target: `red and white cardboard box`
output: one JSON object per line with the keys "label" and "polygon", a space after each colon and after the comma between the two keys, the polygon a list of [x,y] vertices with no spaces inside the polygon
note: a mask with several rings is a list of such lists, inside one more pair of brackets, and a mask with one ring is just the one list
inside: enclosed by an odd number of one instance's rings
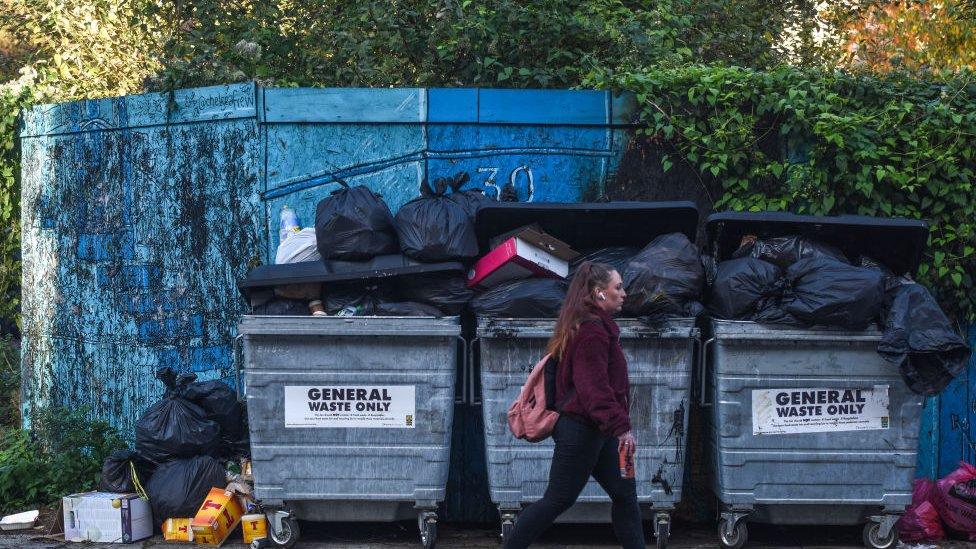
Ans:
{"label": "red and white cardboard box", "polygon": [[570,260],[580,255],[565,243],[547,234],[531,229],[525,229],[510,237],[477,261],[469,273],[467,285],[484,289],[496,286],[507,281],[533,277],[565,278],[569,273]]}

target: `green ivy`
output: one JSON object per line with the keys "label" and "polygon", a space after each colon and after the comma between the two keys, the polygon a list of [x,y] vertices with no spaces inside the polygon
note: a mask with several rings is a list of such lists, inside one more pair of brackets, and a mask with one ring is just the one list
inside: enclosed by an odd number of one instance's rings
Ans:
{"label": "green ivy", "polygon": [[920,281],[935,290],[945,310],[959,319],[976,320],[976,295],[973,291],[973,278],[976,274],[976,193],[972,192],[976,169],[976,75],[970,73],[935,75],[926,80],[898,74],[874,75],[828,72],[782,67],[764,71],[737,67],[695,66],[618,74],[611,85],[637,93],[644,135],[668,144],[672,152],[661,159],[665,172],[681,161],[724,191],[715,208],[752,211],[775,210],[821,215],[854,214],[914,218],[928,221],[931,228],[927,254],[918,274]]}
{"label": "green ivy", "polygon": [[5,91],[0,87],[0,226],[5,230],[0,230],[0,322],[13,320],[19,324],[21,264],[20,241],[20,164],[17,127],[17,120],[21,107],[29,103],[29,91]]}

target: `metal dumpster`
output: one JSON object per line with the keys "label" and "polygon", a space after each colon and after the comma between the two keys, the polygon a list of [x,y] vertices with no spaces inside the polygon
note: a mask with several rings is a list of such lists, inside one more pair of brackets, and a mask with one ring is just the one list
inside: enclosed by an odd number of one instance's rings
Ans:
{"label": "metal dumpster", "polygon": [[[760,324],[755,322],[712,319],[706,325],[702,404],[710,409],[706,438],[713,472],[712,487],[720,502],[719,534],[722,547],[739,548],[747,541],[747,521],[781,524],[865,525],[863,542],[870,547],[894,547],[898,537],[892,527],[911,500],[923,397],[909,392],[896,369],[882,359],[876,350],[882,334],[876,327],[858,332],[826,327],[808,329]],[[763,237],[803,234],[836,246],[852,259],[862,254],[877,259],[898,274],[915,274],[928,233],[925,222],[845,216],[833,218],[779,214],[741,214],[723,213],[710,216],[706,224],[711,253],[716,262],[729,258],[745,234]],[[810,419],[796,420],[792,409]]]}
{"label": "metal dumpster", "polygon": [[[655,532],[659,547],[666,546],[670,529],[670,513],[681,497],[691,379],[698,333],[692,318],[647,323],[633,319],[619,319],[621,344],[628,361],[632,398],[631,418],[638,445],[636,460],[638,498],[645,511],[652,506]],[[480,377],[490,495],[499,510],[503,538],[508,534],[521,507],[541,498],[546,488],[553,447],[552,439],[537,444],[515,439],[508,430],[507,411],[533,366],[542,355],[555,326],[555,319],[477,318],[477,337],[472,342],[472,367],[480,366],[480,375],[469,375],[472,384]],[[643,246],[660,234],[681,231],[694,239],[698,210],[689,202],[662,203],[528,204],[486,206],[477,214],[477,229],[483,251],[488,238],[532,222],[538,222],[544,231],[580,250],[623,245]],[[559,518],[560,522],[610,522],[610,498],[592,478],[581,494],[576,504]],[[470,395],[478,394],[477,388],[470,388]]]}
{"label": "metal dumpster", "polygon": [[[269,515],[272,540],[288,547],[299,538],[297,519],[320,521],[394,521],[416,517],[425,548],[435,546],[438,503],[445,499],[455,395],[455,381],[460,348],[464,348],[458,317],[314,317],[245,315],[239,329],[244,344],[246,395],[250,432],[255,494]],[[290,282],[265,266],[263,276],[280,284]],[[439,268],[412,265],[410,269],[431,272]],[[260,284],[250,279],[251,291]],[[395,268],[382,274],[397,274]]]}

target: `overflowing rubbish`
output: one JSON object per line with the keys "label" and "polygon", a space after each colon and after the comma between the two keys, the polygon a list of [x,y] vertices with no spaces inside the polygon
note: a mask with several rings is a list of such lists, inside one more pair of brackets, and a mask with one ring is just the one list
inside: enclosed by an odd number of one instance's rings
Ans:
{"label": "overflowing rubbish", "polygon": [[247,439],[248,435],[246,414],[242,404],[238,400],[236,391],[224,382],[215,380],[207,381],[196,381],[193,375],[193,380],[183,386],[182,397],[199,406],[206,412],[206,419],[216,422],[220,432],[219,439],[221,444],[216,451],[217,455],[223,457],[237,457],[248,453]]}
{"label": "overflowing rubbish", "polygon": [[464,308],[475,294],[467,285],[464,277],[453,273],[442,274],[435,273],[427,275],[418,275],[406,277],[400,277],[396,282],[398,294],[405,300],[423,304],[437,308],[442,314],[452,316],[461,314]]}
{"label": "overflowing rubbish", "polygon": [[232,531],[236,528],[245,512],[244,505],[239,497],[233,492],[215,486],[209,490],[191,523],[194,541],[198,545],[217,547],[223,544]]}
{"label": "overflowing rubbish", "polygon": [[795,235],[769,238],[756,238],[752,235],[747,235],[739,249],[733,254],[733,258],[750,257],[766,261],[784,269],[803,259],[814,258],[827,258],[846,263],[850,262],[843,253],[833,246],[804,237]]}
{"label": "overflowing rubbish", "polygon": [[289,236],[302,230],[300,221],[295,211],[286,204],[281,208],[279,215],[279,243],[283,243]]}
{"label": "overflowing rubbish", "polygon": [[704,271],[698,248],[682,233],[669,233],[656,238],[628,262],[622,277],[627,296],[624,302],[623,311],[625,315],[635,317],[675,315],[685,315],[701,308],[697,303],[704,289]]}
{"label": "overflowing rubbish", "polygon": [[943,539],[945,533],[938,512],[933,504],[933,499],[936,488],[936,482],[927,478],[916,478],[914,484],[912,502],[906,509],[904,514],[898,521],[895,526],[901,540],[905,542],[936,541]]}
{"label": "overflowing rubbish", "polygon": [[516,231],[477,261],[469,272],[468,285],[474,288],[488,289],[510,281],[536,276],[558,278],[566,278],[569,274],[570,263],[578,254],[565,243],[533,227],[527,227]]}
{"label": "overflowing rubbish", "polygon": [[135,494],[125,494],[102,492],[88,492],[65,496],[62,501],[65,540],[73,542],[132,543],[152,536],[154,528],[152,511],[149,502]]}
{"label": "overflowing rubbish", "polygon": [[265,515],[261,514],[247,514],[242,517],[241,521],[244,544],[251,544],[258,540],[267,538],[267,520]]}
{"label": "overflowing rubbish", "polygon": [[474,298],[470,305],[473,312],[478,315],[490,317],[515,318],[556,318],[565,298],[569,283],[562,280],[542,278],[535,279],[519,280],[504,283],[482,293]]}
{"label": "overflowing rubbish", "polygon": [[637,255],[640,250],[638,248],[627,246],[618,246],[594,250],[578,256],[572,260],[568,278],[572,279],[579,267],[585,262],[599,263],[609,265],[622,275],[627,265],[632,258]]}
{"label": "overflowing rubbish", "polygon": [[794,317],[810,325],[822,325],[837,326],[852,330],[863,330],[875,321],[884,303],[884,276],[877,270],[858,267],[826,257],[808,257],[790,265],[786,272],[786,286],[782,302],[782,309]]}
{"label": "overflowing rubbish", "polygon": [[275,264],[282,264],[321,260],[321,256],[317,248],[316,231],[314,228],[306,228],[295,232],[286,233],[285,239],[281,240],[276,252],[275,260]]}
{"label": "overflowing rubbish", "polygon": [[0,520],[0,530],[6,531],[23,530],[32,528],[36,524],[39,514],[39,510],[32,510],[2,517]]}
{"label": "overflowing rubbish", "polygon": [[904,380],[913,391],[927,395],[938,394],[952,379],[966,368],[971,353],[964,340],[956,331],[929,291],[919,284],[910,283],[897,286],[888,292],[885,304],[884,333],[877,349],[882,357],[898,368]]}
{"label": "overflowing rubbish", "polygon": [[221,462],[209,456],[198,456],[192,458],[175,460],[161,465],[150,479],[146,487],[155,520],[160,525],[166,518],[193,517],[206,498],[210,490],[214,487],[224,488],[227,483],[226,472]]}
{"label": "overflowing rubbish", "polygon": [[909,388],[914,392],[927,395],[937,394],[966,367],[971,351],[927,289],[916,283],[907,274],[898,275],[880,260],[868,255],[857,255],[853,264],[838,248],[808,237],[793,235],[766,239],[747,234],[731,259],[717,263],[709,294],[708,308],[716,317],[733,320],[750,320],[762,323],[803,327],[834,326],[850,330],[862,330],[876,325],[884,330],[878,353],[898,369]]}
{"label": "overflowing rubbish", "polygon": [[171,460],[218,453],[218,447],[220,440],[220,425],[208,418],[207,412],[200,406],[183,397],[183,390],[193,380],[186,376],[178,378],[176,372],[169,368],[165,368],[157,371],[157,377],[166,387],[166,391],[162,399],[147,410],[136,423],[136,451],[143,457],[156,464],[161,464]]}
{"label": "overflowing rubbish", "polygon": [[959,462],[959,468],[936,482],[936,487],[932,499],[939,516],[947,529],[955,537],[976,541],[976,503],[971,496],[976,488],[976,467],[966,462]]}
{"label": "overflowing rubbish", "polygon": [[317,206],[315,226],[318,250],[322,258],[328,260],[365,260],[379,255],[395,253],[399,251],[393,215],[380,197],[366,187],[350,187],[343,182],[343,187],[319,202]]}
{"label": "overflowing rubbish", "polygon": [[759,309],[760,304],[782,292],[781,280],[783,273],[781,269],[772,263],[750,257],[743,257],[722,262],[717,266],[715,277],[710,290],[709,310],[717,317],[725,319],[751,318]]}
{"label": "overflowing rubbish", "polygon": [[193,542],[193,532],[191,528],[192,518],[169,518],[164,521],[161,528],[164,539],[168,541],[183,542]]}
{"label": "overflowing rubbish", "polygon": [[395,226],[401,249],[405,255],[420,261],[432,262],[466,260],[476,257],[478,253],[478,246],[472,218],[465,206],[457,200],[449,198],[446,194],[450,183],[457,185],[464,182],[464,178],[453,181],[439,179],[435,181],[433,190],[424,182],[421,186],[421,196],[402,206],[395,217]]}
{"label": "overflowing rubbish", "polygon": [[141,456],[137,451],[126,449],[115,451],[106,458],[103,464],[99,488],[101,492],[132,493],[143,489],[142,487],[149,479],[154,469],[155,465]]}

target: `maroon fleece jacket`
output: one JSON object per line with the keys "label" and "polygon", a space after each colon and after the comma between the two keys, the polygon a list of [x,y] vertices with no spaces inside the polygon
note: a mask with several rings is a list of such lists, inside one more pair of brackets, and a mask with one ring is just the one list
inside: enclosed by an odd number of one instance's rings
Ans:
{"label": "maroon fleece jacket", "polygon": [[595,427],[605,435],[618,436],[631,430],[629,411],[629,382],[626,361],[619,342],[619,327],[608,313],[598,309],[592,309],[595,318],[581,323],[575,336],[571,338],[561,358],[556,377],[556,401],[560,411]]}

